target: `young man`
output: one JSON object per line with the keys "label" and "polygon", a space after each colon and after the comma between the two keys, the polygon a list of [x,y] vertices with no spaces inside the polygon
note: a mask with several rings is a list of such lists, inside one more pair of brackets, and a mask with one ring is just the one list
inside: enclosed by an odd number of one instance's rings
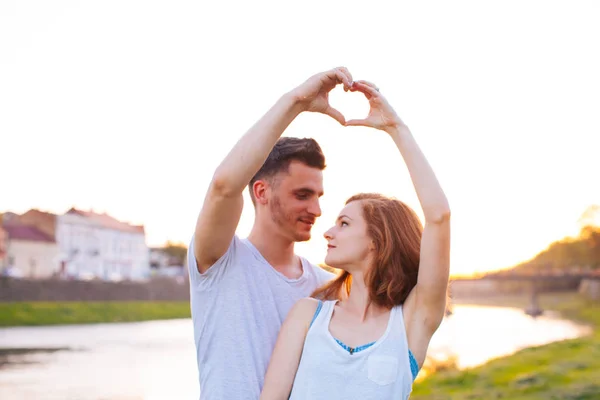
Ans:
{"label": "young man", "polygon": [[[216,170],[206,196],[188,252],[192,314],[202,400],[236,400],[259,399],[266,371],[282,322],[296,301],[307,296],[334,276],[294,254],[294,242],[310,240],[312,226],[321,213],[319,198],[323,193],[322,171],[325,167],[325,160],[319,145],[312,139],[279,138],[287,127],[302,111],[318,112],[328,115],[344,125],[344,117],[328,104],[328,94],[337,84],[343,84],[345,91],[351,87],[352,77],[346,68],[338,68],[315,75],[283,96],[238,142]],[[254,224],[248,239],[240,239],[235,233],[241,214],[243,203],[242,192],[247,185],[256,210]]]}

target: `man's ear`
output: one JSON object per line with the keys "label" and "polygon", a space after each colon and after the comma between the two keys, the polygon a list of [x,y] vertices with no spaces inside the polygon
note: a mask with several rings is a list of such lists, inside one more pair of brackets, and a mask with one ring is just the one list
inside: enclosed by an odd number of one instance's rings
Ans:
{"label": "man's ear", "polygon": [[253,193],[257,203],[258,204],[266,205],[268,202],[268,193],[269,187],[267,182],[263,180],[258,180],[254,182],[252,187]]}

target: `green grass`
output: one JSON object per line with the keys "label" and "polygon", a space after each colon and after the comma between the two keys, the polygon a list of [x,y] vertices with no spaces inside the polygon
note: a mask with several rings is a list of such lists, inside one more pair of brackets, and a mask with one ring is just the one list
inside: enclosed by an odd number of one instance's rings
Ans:
{"label": "green grass", "polygon": [[28,302],[0,303],[0,327],[17,326],[30,326],[68,324],[123,322],[184,318],[190,318],[190,306],[188,302],[160,302],[132,301],[130,302]]}
{"label": "green grass", "polygon": [[[600,399],[600,303],[587,301],[574,293],[545,295],[540,298],[541,308],[559,311],[564,317],[588,324],[594,328],[594,334],[583,338],[552,343],[544,346],[525,349],[511,356],[494,360],[480,367],[462,371],[452,370],[438,372],[420,382],[415,383],[411,400],[472,400],[476,399],[551,400],[558,399],[583,400]],[[472,301],[468,303],[473,304],[524,307],[527,303],[527,298],[512,297],[503,299]]]}

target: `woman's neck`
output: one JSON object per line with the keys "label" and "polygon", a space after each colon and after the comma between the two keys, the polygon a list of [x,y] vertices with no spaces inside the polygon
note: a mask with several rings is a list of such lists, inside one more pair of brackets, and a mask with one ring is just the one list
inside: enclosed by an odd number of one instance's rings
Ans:
{"label": "woman's neck", "polygon": [[369,317],[379,315],[387,310],[382,307],[378,306],[372,302],[369,295],[369,291],[364,280],[364,275],[360,272],[351,275],[352,279],[350,292],[348,296],[342,299],[339,303],[343,307],[349,312],[356,315],[362,323]]}

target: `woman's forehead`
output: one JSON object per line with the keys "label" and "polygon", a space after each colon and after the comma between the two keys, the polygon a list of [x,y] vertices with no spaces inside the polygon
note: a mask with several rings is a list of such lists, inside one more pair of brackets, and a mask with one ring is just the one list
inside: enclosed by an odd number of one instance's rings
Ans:
{"label": "woman's forehead", "polygon": [[340,215],[346,215],[350,217],[351,218],[359,217],[362,215],[361,210],[361,206],[360,201],[356,200],[351,202],[344,206],[345,207],[341,210]]}

